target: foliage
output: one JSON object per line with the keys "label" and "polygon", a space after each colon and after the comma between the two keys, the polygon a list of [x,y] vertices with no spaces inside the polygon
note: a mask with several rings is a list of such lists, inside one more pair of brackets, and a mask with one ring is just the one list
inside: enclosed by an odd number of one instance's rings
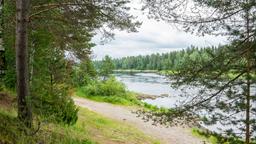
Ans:
{"label": "foliage", "polygon": [[[211,121],[207,124],[213,124],[217,122],[222,124],[231,126],[231,129],[225,130],[225,134],[229,136],[238,136],[245,137],[245,143],[249,144],[251,139],[255,137],[255,118],[251,115],[255,113],[255,108],[251,103],[256,102],[252,92],[256,82],[251,73],[255,73],[255,28],[255,1],[247,0],[243,1],[239,0],[229,1],[211,0],[187,0],[181,1],[163,0],[165,1],[158,0],[148,1],[146,0],[144,10],[148,11],[149,17],[165,21],[169,23],[177,25],[185,31],[202,35],[208,34],[215,35],[224,35],[230,38],[230,43],[226,48],[215,54],[206,62],[192,62],[180,68],[174,78],[176,81],[178,86],[191,85],[202,88],[196,96],[190,96],[188,101],[186,101],[176,109],[181,113],[190,111],[190,114],[201,114],[205,110],[207,114],[207,121]],[[230,71],[235,72],[235,76],[228,80],[224,81],[219,78],[226,74],[227,76]],[[245,77],[245,79],[241,79],[241,77]]]}
{"label": "foliage", "polygon": [[[52,120],[56,122],[63,122],[67,124],[74,124],[77,118],[77,109],[68,94],[69,89],[73,87],[70,75],[74,73],[78,75],[79,81],[75,84],[80,85],[87,83],[88,76],[95,76],[95,72],[92,67],[89,56],[91,52],[90,48],[95,45],[90,41],[96,31],[102,32],[103,38],[107,39],[113,36],[111,32],[113,29],[126,30],[130,32],[135,32],[140,23],[134,20],[135,17],[128,14],[129,8],[125,5],[130,2],[125,0],[117,1],[100,2],[68,0],[60,1],[56,0],[50,1],[45,1],[31,0],[29,7],[28,45],[29,49],[28,53],[29,59],[28,64],[29,68],[28,73],[28,82],[30,86],[30,94],[26,102],[29,104],[35,114],[43,119]],[[1,4],[1,19],[1,27],[3,35],[3,43],[1,43],[5,50],[6,64],[7,70],[4,79],[4,86],[11,88],[15,91],[16,83],[15,68],[16,64],[15,59],[15,14],[16,10],[15,1],[4,1]],[[68,59],[67,53],[82,61],[80,71],[73,72],[73,66]]]}
{"label": "foliage", "polygon": [[[141,70],[157,70],[161,71],[166,70],[174,70],[174,71],[186,64],[187,62],[192,61],[205,61],[209,60],[211,54],[216,52],[219,49],[216,47],[210,47],[200,48],[192,46],[191,47],[184,50],[171,52],[170,53],[156,54],[149,55],[143,56],[132,56],[119,59],[114,59],[113,62],[115,66],[115,69],[119,69],[124,70],[122,69]],[[96,66],[97,67],[101,66],[103,62],[103,61],[96,61],[94,62]],[[224,46],[219,46],[220,49]]]}
{"label": "foliage", "polygon": [[89,95],[95,96],[96,95],[102,95],[106,96],[117,95],[122,95],[126,92],[125,87],[122,83],[118,82],[114,77],[111,77],[111,78],[105,81],[99,82],[95,82],[91,84],[87,85],[89,86],[84,87],[84,91]]}
{"label": "foliage", "polygon": [[69,84],[71,81],[70,77],[67,77],[72,69],[68,65],[68,61],[64,57],[64,53],[60,49],[52,48],[51,49],[53,37],[48,32],[41,30],[37,30],[39,31],[33,32],[33,36],[32,41],[34,41],[33,46],[39,49],[31,49],[30,66],[30,85],[31,83],[30,94],[31,94],[30,103],[32,107],[33,112],[44,119],[50,120],[61,123],[62,122],[68,124],[74,124],[77,119],[77,109],[69,95],[68,91],[72,85]]}
{"label": "foliage", "polygon": [[55,93],[50,94],[42,96],[43,95],[37,95],[37,96],[33,98],[32,103],[33,101],[33,109],[35,113],[36,114],[40,116],[44,120],[72,125],[75,124],[78,118],[77,113],[78,113],[78,109],[75,105],[71,97],[67,95],[67,90],[63,90],[66,88],[65,85],[57,85],[59,86],[54,86],[54,89]]}
{"label": "foliage", "polygon": [[14,23],[11,18],[12,17],[15,15],[14,8],[15,10],[15,5],[10,1],[5,1],[5,3],[3,9],[3,20],[4,22],[2,26],[3,28],[3,41],[2,45],[5,50],[5,63],[6,71],[3,80],[4,84],[7,88],[14,89],[15,89],[16,85],[15,65],[15,55],[14,51],[15,47],[14,48],[15,38],[15,32]]}
{"label": "foliage", "polygon": [[[226,138],[216,133],[212,133],[203,131],[197,128],[193,128],[192,130],[192,134],[195,136],[202,138],[206,139],[204,140],[210,142],[212,144],[220,144],[218,143],[225,144],[244,144],[244,142],[240,139],[236,137],[234,137]],[[255,144],[255,142],[250,143],[253,144]]]}
{"label": "foliage", "polygon": [[72,76],[73,80],[72,81],[74,86],[76,87],[80,87],[84,85],[86,85],[91,81],[96,79],[97,77],[97,73],[90,59],[87,59],[83,61],[76,66],[74,67],[74,71]]}
{"label": "foliage", "polygon": [[101,65],[99,67],[99,75],[103,77],[104,80],[110,76],[110,74],[111,74],[113,73],[114,65],[111,58],[107,55],[107,57],[106,55],[102,61]]}
{"label": "foliage", "polygon": [[93,81],[87,85],[77,89],[77,95],[80,96],[88,98],[94,100],[103,102],[107,102],[115,104],[128,105],[139,105],[143,104],[136,98],[136,95],[126,90],[125,85],[120,82],[118,82],[113,76],[105,81]]}
{"label": "foliage", "polygon": [[[228,129],[219,128],[223,130],[223,135],[233,137],[233,136],[244,137],[241,135],[244,131],[245,118],[243,114],[245,113],[247,107],[245,94],[246,88],[246,74],[245,72],[246,68],[245,59],[242,57],[238,57],[235,52],[237,48],[235,43],[232,45],[227,45],[220,48],[213,53],[209,53],[209,59],[205,61],[191,60],[187,61],[173,73],[170,74],[170,79],[173,80],[172,85],[178,88],[187,87],[196,87],[198,91],[197,95],[190,94],[180,95],[185,98],[183,99],[176,108],[168,112],[148,112],[144,113],[149,119],[153,119],[157,123],[176,125],[177,123],[181,124],[185,121],[189,124],[197,125],[197,121],[201,121],[208,125],[219,123],[226,126],[232,126]],[[252,128],[252,137],[254,137],[254,125],[255,117],[250,117],[250,124]],[[254,84],[256,83],[252,75],[251,78],[250,83]],[[254,113],[255,109],[251,105],[251,113]],[[232,76],[226,78],[226,75],[230,75],[232,72]],[[251,101],[255,101],[252,96]],[[254,85],[250,86],[254,88]]]}
{"label": "foliage", "polygon": [[[224,35],[229,37],[233,39],[242,39],[246,37],[249,29],[250,37],[254,37],[253,33],[255,33],[255,27],[253,24],[255,21],[254,17],[255,7],[255,1],[247,0],[219,1],[221,0],[185,0],[181,1],[177,0],[151,0],[153,1],[143,0],[144,6],[142,10],[148,13],[149,17],[154,19],[161,20],[174,25],[183,30],[190,33],[204,36],[205,35]],[[247,21],[248,17],[251,20]],[[249,27],[246,25],[249,24]]]}

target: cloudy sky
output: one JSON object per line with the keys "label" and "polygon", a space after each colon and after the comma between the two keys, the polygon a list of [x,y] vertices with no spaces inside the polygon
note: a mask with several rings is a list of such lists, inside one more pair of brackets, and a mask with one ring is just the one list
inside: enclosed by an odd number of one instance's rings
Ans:
{"label": "cloudy sky", "polygon": [[128,33],[124,31],[115,31],[115,39],[103,45],[100,44],[100,35],[96,35],[93,41],[98,45],[93,48],[93,59],[102,59],[106,54],[114,58],[118,58],[128,56],[145,55],[155,53],[163,53],[178,50],[184,49],[192,45],[201,47],[222,44],[226,43],[228,41],[222,37],[209,36],[201,37],[184,32],[171,25],[164,22],[158,22],[152,19],[148,19],[146,15],[137,10],[141,5],[137,3],[133,3],[133,8],[130,13],[138,17],[138,20],[143,22],[137,33]]}

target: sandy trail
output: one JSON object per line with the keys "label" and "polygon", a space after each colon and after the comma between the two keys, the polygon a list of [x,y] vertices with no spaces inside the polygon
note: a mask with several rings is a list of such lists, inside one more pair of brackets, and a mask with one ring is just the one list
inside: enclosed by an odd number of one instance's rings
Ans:
{"label": "sandy trail", "polygon": [[109,118],[121,121],[125,121],[127,123],[132,125],[142,131],[146,134],[156,138],[167,144],[204,144],[203,140],[197,138],[192,136],[190,131],[187,129],[179,127],[171,127],[167,128],[163,126],[155,126],[153,125],[149,122],[145,122],[140,118],[135,115],[137,114],[133,114],[131,109],[125,107],[113,105],[112,104],[96,102],[81,98],[73,98],[77,106],[83,107],[100,114]]}

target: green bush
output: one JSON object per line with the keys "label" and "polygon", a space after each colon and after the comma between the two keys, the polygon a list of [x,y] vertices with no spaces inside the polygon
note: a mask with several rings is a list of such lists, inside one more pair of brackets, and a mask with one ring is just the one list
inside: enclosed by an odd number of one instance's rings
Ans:
{"label": "green bush", "polygon": [[86,86],[83,87],[83,92],[90,96],[100,96],[98,95],[105,96],[112,96],[117,95],[122,96],[120,95],[125,95],[127,91],[126,90],[125,85],[120,82],[119,82],[113,77],[112,77],[105,81],[96,81],[92,82]]}
{"label": "green bush", "polygon": [[141,105],[142,103],[137,99],[135,94],[128,91],[126,89],[124,84],[118,81],[113,77],[111,77],[105,81],[93,81],[87,85],[83,87],[77,89],[77,95],[80,96],[88,98],[92,100],[98,101],[111,103],[115,104],[128,105]]}
{"label": "green bush", "polygon": [[69,87],[64,84],[58,84],[51,87],[53,88],[52,92],[47,91],[49,90],[44,91],[44,93],[39,93],[34,96],[32,100],[33,106],[33,111],[43,119],[48,121],[67,124],[71,125],[75,124],[78,118],[77,114],[78,110],[72,99],[68,94],[68,88]]}

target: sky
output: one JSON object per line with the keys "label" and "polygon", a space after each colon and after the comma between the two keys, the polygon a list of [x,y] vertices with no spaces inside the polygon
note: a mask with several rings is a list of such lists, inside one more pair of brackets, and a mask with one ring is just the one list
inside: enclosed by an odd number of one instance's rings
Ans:
{"label": "sky", "polygon": [[146,15],[142,13],[139,9],[142,4],[136,3],[133,1],[132,5],[131,14],[137,16],[137,20],[141,21],[142,24],[136,33],[128,33],[124,31],[115,31],[115,38],[109,42],[102,45],[100,41],[101,35],[99,34],[93,38],[93,42],[97,45],[92,49],[93,51],[92,58],[98,60],[102,59],[105,55],[109,55],[113,58],[119,58],[129,56],[146,55],[156,53],[164,53],[172,51],[180,50],[185,49],[192,45],[194,46],[203,47],[216,45],[228,43],[225,37],[207,36],[201,37],[194,34],[186,33],[172,25],[161,21],[157,21],[152,19],[148,19]]}

